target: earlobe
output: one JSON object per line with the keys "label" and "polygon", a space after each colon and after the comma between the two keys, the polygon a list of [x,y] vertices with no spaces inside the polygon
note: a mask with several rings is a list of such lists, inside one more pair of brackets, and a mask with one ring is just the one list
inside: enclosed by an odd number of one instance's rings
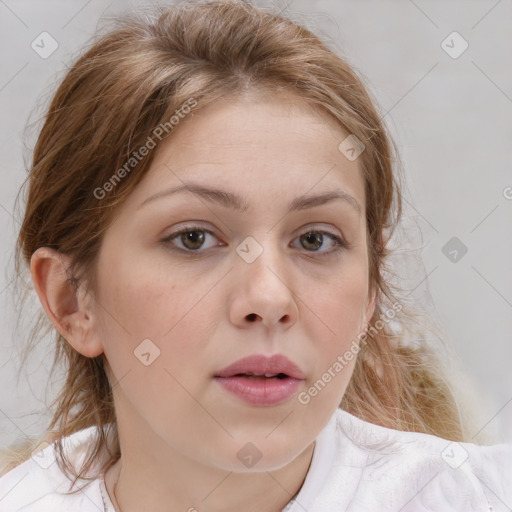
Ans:
{"label": "earlobe", "polygon": [[79,352],[86,357],[95,357],[103,353],[103,346],[97,334],[97,328],[90,298],[74,285],[72,278],[69,272],[70,264],[70,259],[67,255],[46,247],[41,247],[34,252],[31,258],[30,268],[32,280],[39,299],[49,319],[62,336]]}

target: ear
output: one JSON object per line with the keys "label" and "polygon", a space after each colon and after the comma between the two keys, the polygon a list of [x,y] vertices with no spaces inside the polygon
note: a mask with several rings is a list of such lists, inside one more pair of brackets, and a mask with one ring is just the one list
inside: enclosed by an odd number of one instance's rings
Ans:
{"label": "ear", "polygon": [[39,299],[49,319],[62,336],[80,353],[87,357],[95,357],[103,353],[103,345],[100,338],[94,309],[94,299],[83,291],[82,287],[74,287],[68,270],[71,262],[69,256],[44,246],[35,251],[31,257],[30,268],[32,280]]}

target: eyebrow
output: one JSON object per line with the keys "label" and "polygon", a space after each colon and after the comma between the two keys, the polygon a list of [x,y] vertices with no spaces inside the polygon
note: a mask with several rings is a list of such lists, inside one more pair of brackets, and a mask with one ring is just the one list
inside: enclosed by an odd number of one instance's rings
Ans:
{"label": "eyebrow", "polygon": [[[243,213],[249,209],[249,204],[240,196],[234,193],[214,188],[205,187],[199,184],[190,183],[161,191],[147,198],[139,205],[137,209],[148,203],[158,199],[185,192],[191,193],[208,201],[217,203],[225,207],[233,209],[238,212]],[[354,197],[340,189],[316,195],[301,196],[291,201],[288,207],[288,212],[298,211],[319,206],[335,200],[340,200],[351,206],[360,216],[362,211],[360,205]]]}

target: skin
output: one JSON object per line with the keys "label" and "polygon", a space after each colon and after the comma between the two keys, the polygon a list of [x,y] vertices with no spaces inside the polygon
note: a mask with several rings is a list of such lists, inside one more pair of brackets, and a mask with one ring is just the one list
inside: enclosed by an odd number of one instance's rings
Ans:
{"label": "skin", "polygon": [[[123,512],[141,510],[218,512],[228,510],[279,512],[301,488],[310,464],[316,438],[341,401],[353,369],[355,358],[306,406],[296,396],[313,385],[366,326],[374,307],[374,296],[368,293],[368,266],[366,236],[364,183],[358,161],[348,161],[337,148],[347,135],[329,118],[288,95],[251,95],[219,102],[188,116],[158,148],[150,170],[119,210],[104,238],[98,260],[98,276],[95,294],[73,293],[66,281],[67,256],[47,248],[41,248],[32,256],[31,271],[36,290],[49,318],[75,349],[89,358],[105,353],[114,390],[122,457],[106,474],[107,491],[113,496],[113,484]],[[216,372],[246,355],[283,353],[300,367],[306,376],[297,393],[282,404],[270,407],[253,406],[226,392],[211,378]],[[186,192],[143,202],[156,193],[186,183],[196,183],[241,194],[249,207],[242,213]],[[354,197],[361,208],[361,214],[347,202],[337,200],[298,212],[287,212],[287,204],[297,197],[341,189]],[[192,223],[214,233],[205,233],[204,246],[188,257],[183,239],[161,240]],[[336,248],[327,234],[316,246],[300,236],[312,230],[325,230],[350,242],[351,248],[328,253]],[[251,264],[243,260],[235,249],[250,235],[264,250]],[[252,468],[244,467],[236,453],[250,441],[263,455]],[[151,339],[150,353],[161,352],[147,367],[133,353],[144,339]]]}

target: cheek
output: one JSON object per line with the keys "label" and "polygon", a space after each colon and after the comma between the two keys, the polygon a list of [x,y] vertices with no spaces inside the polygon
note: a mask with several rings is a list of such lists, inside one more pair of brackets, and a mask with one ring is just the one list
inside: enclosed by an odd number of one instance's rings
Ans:
{"label": "cheek", "polygon": [[100,296],[103,328],[102,336],[105,344],[105,353],[113,372],[115,381],[120,381],[124,401],[130,401],[143,417],[150,418],[169,432],[179,433],[175,420],[175,410],[188,417],[202,416],[197,400],[201,400],[202,381],[197,377],[207,372],[204,354],[216,324],[215,319],[221,314],[219,297],[207,291],[214,285],[208,279],[195,281],[191,284],[183,272],[169,273],[148,264],[143,270],[140,265],[132,265],[126,260],[100,275],[103,285]]}
{"label": "cheek", "polygon": [[146,264],[139,258],[133,260],[125,255],[107,267],[99,268],[98,278],[101,285],[98,296],[99,312],[103,326],[101,335],[105,345],[105,352],[114,370],[117,366],[116,375],[121,375],[132,369],[140,367],[141,362],[137,357],[142,353],[150,353],[146,358],[155,361],[155,365],[168,369],[171,374],[183,374],[184,383],[191,379],[192,372],[187,372],[186,368],[198,364],[198,355],[204,350],[221,314],[222,301],[211,290],[216,282],[213,278],[189,279],[185,272],[159,268],[154,262]]}
{"label": "cheek", "polygon": [[359,276],[354,275],[350,277],[341,279],[334,285],[329,288],[328,292],[312,301],[310,309],[321,312],[316,319],[311,315],[311,323],[304,323],[305,329],[311,329],[307,337],[315,341],[315,357],[314,370],[303,392],[298,395],[298,403],[308,410],[307,416],[326,419],[332,408],[338,407],[341,402],[353,372],[357,358],[359,343],[357,336],[360,330],[361,313],[365,305],[366,291],[364,275],[362,282]]}
{"label": "cheek", "polygon": [[[331,344],[338,345],[349,336],[358,332],[362,313],[366,305],[367,293],[367,278],[365,270],[355,267],[347,268],[344,271],[330,277],[327,283],[316,286],[314,291],[304,289],[300,296],[304,297],[302,308],[303,313],[309,320],[303,325],[317,330],[317,336],[312,336],[310,339],[325,340],[327,345]],[[318,337],[318,330],[322,331],[322,336]]]}
{"label": "cheek", "polygon": [[205,279],[191,281],[186,274],[179,268],[169,272],[169,268],[163,268],[155,261],[147,260],[134,254],[112,255],[106,251],[104,257],[111,262],[99,268],[98,280],[101,284],[97,300],[103,308],[108,324],[112,325],[112,320],[117,321],[132,338],[161,338],[172,331],[201,301],[208,283]]}
{"label": "cheek", "polygon": [[[317,387],[318,395],[311,404],[312,408],[320,407],[320,402],[339,402],[350,379],[357,356],[359,342],[357,337],[361,328],[362,314],[366,306],[367,292],[367,269],[364,264],[364,257],[346,258],[338,273],[331,274],[328,281],[317,285],[314,292],[303,290],[301,296],[307,297],[301,309],[303,318],[302,327],[305,331],[307,339],[313,340],[316,358],[313,378],[309,386],[320,380]],[[317,391],[312,390],[313,396]]]}

